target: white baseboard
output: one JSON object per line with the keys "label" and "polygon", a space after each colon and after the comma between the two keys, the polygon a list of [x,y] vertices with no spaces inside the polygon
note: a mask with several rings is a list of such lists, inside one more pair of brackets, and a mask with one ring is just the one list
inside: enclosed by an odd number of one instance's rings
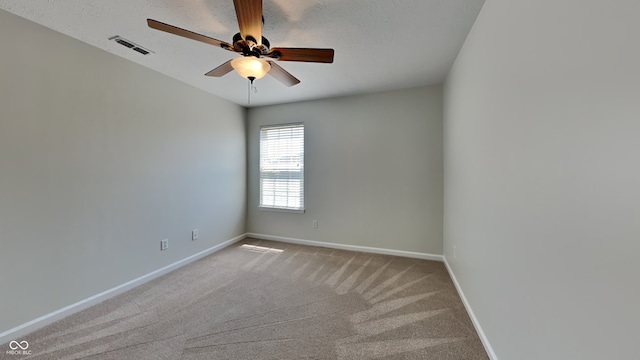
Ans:
{"label": "white baseboard", "polygon": [[444,256],[425,253],[414,252],[370,247],[324,242],[284,237],[253,233],[247,233],[246,236],[252,238],[304,245],[314,246],[337,249],[370,253],[398,256],[444,262]]}
{"label": "white baseboard", "polygon": [[458,293],[473,324],[475,329],[478,334],[485,349],[488,355],[491,360],[498,360],[498,358],[489,342],[489,341],[481,326],[470,305],[463,291],[445,257],[443,257],[445,266],[455,286]]}
{"label": "white baseboard", "polygon": [[19,339],[24,336],[56,321],[97,304],[161,276],[222,249],[246,238],[248,234],[243,234],[181,260],[166,266],[142,276],[100,293],[50,313],[8,330],[0,333],[0,344]]}

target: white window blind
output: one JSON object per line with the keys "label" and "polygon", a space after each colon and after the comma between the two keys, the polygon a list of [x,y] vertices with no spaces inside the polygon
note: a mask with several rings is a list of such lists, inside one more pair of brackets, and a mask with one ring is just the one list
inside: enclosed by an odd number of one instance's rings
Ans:
{"label": "white window blind", "polygon": [[286,125],[268,126],[261,127],[260,132],[260,207],[267,208],[300,211],[304,211],[304,124],[287,124]]}

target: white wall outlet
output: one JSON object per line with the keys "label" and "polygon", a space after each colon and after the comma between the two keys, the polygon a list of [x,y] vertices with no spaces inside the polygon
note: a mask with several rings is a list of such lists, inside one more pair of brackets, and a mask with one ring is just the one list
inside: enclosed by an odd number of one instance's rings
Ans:
{"label": "white wall outlet", "polygon": [[312,223],[312,228],[316,229],[317,227],[318,229],[318,222],[317,220],[313,220]]}
{"label": "white wall outlet", "polygon": [[199,231],[198,229],[194,229],[193,231],[192,229],[192,241],[199,240]]}
{"label": "white wall outlet", "polygon": [[161,244],[160,248],[161,250],[165,250],[168,249],[168,239],[163,239],[165,240],[161,240]]}

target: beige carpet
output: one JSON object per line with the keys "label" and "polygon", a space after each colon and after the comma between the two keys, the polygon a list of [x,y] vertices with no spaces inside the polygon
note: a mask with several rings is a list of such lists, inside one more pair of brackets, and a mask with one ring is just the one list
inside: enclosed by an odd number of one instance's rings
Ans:
{"label": "beige carpet", "polygon": [[62,320],[25,337],[33,356],[13,356],[0,352],[0,358],[23,359],[276,359],[488,359],[443,264],[436,262],[248,239],[121,295]]}

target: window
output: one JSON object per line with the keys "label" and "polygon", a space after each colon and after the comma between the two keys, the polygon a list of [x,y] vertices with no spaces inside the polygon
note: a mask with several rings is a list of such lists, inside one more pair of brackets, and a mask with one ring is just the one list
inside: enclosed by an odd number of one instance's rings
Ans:
{"label": "window", "polygon": [[260,127],[260,208],[277,209],[298,212],[304,212],[304,124],[287,124],[286,125],[268,126]]}

